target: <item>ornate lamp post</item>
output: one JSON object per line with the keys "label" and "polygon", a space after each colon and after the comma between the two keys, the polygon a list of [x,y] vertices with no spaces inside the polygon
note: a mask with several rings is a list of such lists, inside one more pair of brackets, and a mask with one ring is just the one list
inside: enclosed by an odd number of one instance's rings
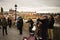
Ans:
{"label": "ornate lamp post", "polygon": [[17,4],[15,4],[15,21],[17,16],[16,10],[17,12]]}

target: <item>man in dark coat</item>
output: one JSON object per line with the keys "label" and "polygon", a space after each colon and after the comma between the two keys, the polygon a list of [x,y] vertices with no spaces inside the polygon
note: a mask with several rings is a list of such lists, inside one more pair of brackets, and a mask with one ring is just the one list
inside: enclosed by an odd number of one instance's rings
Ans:
{"label": "man in dark coat", "polygon": [[7,32],[7,22],[5,17],[3,17],[1,23],[2,27],[3,37],[4,35],[4,30],[7,36],[8,33]]}
{"label": "man in dark coat", "polygon": [[48,40],[48,17],[46,16],[43,17],[45,18],[41,21],[42,23],[42,40]]}
{"label": "man in dark coat", "polygon": [[34,23],[32,19],[30,17],[26,23],[29,23],[29,32],[31,33],[32,32],[33,24]]}
{"label": "man in dark coat", "polygon": [[51,15],[50,14],[49,23],[49,27],[48,32],[49,36],[49,40],[53,40],[53,35],[54,23],[55,21],[53,16]]}
{"label": "man in dark coat", "polygon": [[23,18],[21,17],[19,17],[17,23],[17,27],[20,33],[21,34],[22,34],[23,22]]}

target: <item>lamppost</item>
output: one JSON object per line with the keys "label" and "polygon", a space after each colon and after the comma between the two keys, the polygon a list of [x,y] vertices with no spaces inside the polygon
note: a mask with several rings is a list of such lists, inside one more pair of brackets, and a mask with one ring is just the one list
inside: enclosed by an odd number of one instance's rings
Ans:
{"label": "lamppost", "polygon": [[16,14],[17,8],[17,4],[15,4],[15,20],[16,22],[17,12]]}

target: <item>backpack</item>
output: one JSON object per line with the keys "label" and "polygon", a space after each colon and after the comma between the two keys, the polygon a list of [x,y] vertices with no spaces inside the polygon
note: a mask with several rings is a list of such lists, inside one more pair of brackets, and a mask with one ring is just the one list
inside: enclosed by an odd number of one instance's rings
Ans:
{"label": "backpack", "polygon": [[2,19],[2,26],[5,26],[3,27],[7,26],[7,22],[6,19]]}

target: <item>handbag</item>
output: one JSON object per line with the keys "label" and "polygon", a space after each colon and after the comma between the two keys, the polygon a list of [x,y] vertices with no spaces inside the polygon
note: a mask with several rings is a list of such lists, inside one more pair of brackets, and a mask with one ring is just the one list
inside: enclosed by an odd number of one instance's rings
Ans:
{"label": "handbag", "polygon": [[32,31],[35,31],[36,30],[36,26],[33,26]]}

